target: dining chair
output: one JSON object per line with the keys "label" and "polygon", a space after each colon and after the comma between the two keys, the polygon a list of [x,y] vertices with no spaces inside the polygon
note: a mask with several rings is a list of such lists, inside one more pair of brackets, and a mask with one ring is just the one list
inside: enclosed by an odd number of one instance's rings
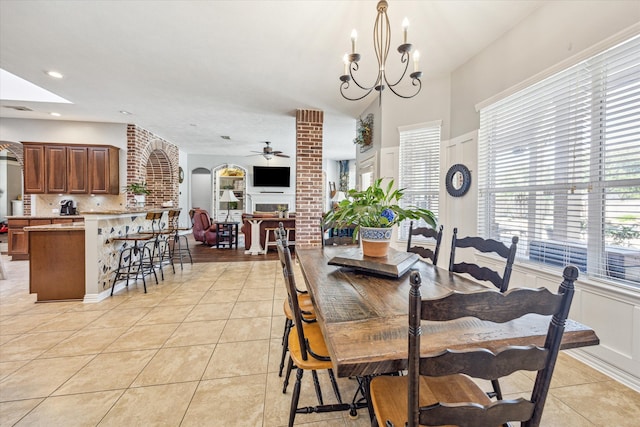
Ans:
{"label": "dining chair", "polygon": [[[449,271],[460,273],[466,273],[478,280],[487,281],[491,283],[503,293],[508,289],[512,268],[517,250],[518,236],[512,236],[512,244],[508,247],[502,242],[492,239],[486,239],[479,237],[466,237],[459,239],[457,237],[457,227],[453,229],[453,234],[450,258]],[[455,263],[455,252],[457,248],[472,248],[484,253],[494,253],[506,260],[505,268],[501,277],[498,272],[487,267],[482,267],[476,264],[463,262]],[[499,400],[503,399],[500,384],[496,378],[491,381],[493,391],[488,392],[489,397],[495,397]]]}
{"label": "dining chair", "polygon": [[[344,404],[332,369],[333,365],[329,356],[325,341],[318,323],[308,323],[303,321],[303,314],[299,305],[291,254],[288,247],[284,245],[282,240],[278,238],[276,245],[280,261],[283,266],[283,271],[289,302],[293,316],[293,324],[288,339],[289,358],[286,375],[283,386],[283,393],[286,393],[289,375],[295,365],[296,371],[296,379],[292,395],[288,427],[293,427],[296,413],[307,413],[351,410],[351,405]],[[302,379],[305,371],[311,371],[316,394],[319,406],[310,407],[298,407]],[[323,398],[317,373],[318,370],[327,370],[338,404],[324,404]]]}
{"label": "dining chair", "polygon": [[359,244],[358,240],[353,240],[353,234],[355,229],[355,225],[351,225],[344,227],[337,227],[332,223],[325,223],[323,219],[321,219],[321,237],[322,247],[328,246],[357,245]]}
{"label": "dining chair", "polygon": [[[441,225],[436,229],[429,227],[413,227],[413,221],[411,221],[409,231],[407,246],[407,252],[415,253],[423,257],[431,260],[432,264],[437,265],[437,264],[443,232],[443,225]],[[416,245],[412,246],[412,236],[422,236],[425,238],[435,240],[435,248],[431,249],[423,246]]]}
{"label": "dining chair", "polygon": [[[371,380],[371,398],[376,420],[373,424],[394,427],[426,425],[489,426],[506,425],[511,421],[520,421],[524,427],[538,427],[540,423],[574,291],[574,282],[578,276],[578,269],[572,265],[564,269],[562,282],[556,295],[545,288],[534,289],[520,288],[503,293],[493,290],[466,293],[452,292],[440,298],[422,299],[420,291],[421,279],[418,271],[411,271],[409,297],[408,376],[395,377],[381,376]],[[433,354],[421,354],[421,321],[447,322],[466,317],[497,323],[505,323],[533,313],[551,317],[543,346],[533,337],[530,345],[472,349],[463,351],[449,349]],[[491,379],[505,376],[519,370],[538,371],[531,396],[493,402],[471,378]],[[425,339],[430,339],[427,331]]]}
{"label": "dining chair", "polygon": [[[479,237],[471,237],[457,238],[457,227],[453,229],[453,234],[449,267],[449,271],[460,273],[466,273],[478,280],[490,282],[502,292],[505,292],[508,288],[511,273],[516,254],[518,239],[517,235],[512,237],[512,244],[508,246],[501,242],[493,239],[486,239]],[[494,253],[506,260],[504,272],[501,277],[497,271],[471,263],[462,262],[458,263],[455,262],[456,248],[472,248],[484,253]]]}
{"label": "dining chair", "polygon": [[[294,317],[287,297],[283,302],[283,309],[285,316],[285,322],[282,341],[282,349],[279,370],[279,376],[282,377],[286,356],[288,352],[288,338],[293,325]],[[302,321],[308,323],[312,323],[316,321],[314,309],[309,295],[306,290],[300,290],[296,288],[296,293],[302,316]],[[275,233],[276,237],[276,243],[280,240],[285,247],[289,247],[287,239],[290,233],[284,227],[281,221]],[[281,259],[281,265],[284,274],[285,266]],[[289,381],[290,370],[287,374],[286,381]],[[287,279],[285,275],[285,281]]]}

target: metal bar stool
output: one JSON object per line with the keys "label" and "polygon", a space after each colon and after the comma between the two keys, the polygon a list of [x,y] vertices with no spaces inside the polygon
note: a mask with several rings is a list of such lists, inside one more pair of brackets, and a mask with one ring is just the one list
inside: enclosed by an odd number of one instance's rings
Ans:
{"label": "metal bar stool", "polygon": [[143,245],[149,248],[152,256],[147,260],[151,264],[151,268],[159,268],[162,280],[164,280],[163,264],[167,263],[171,265],[175,275],[175,268],[172,257],[171,259],[168,239],[163,231],[163,227],[161,220],[164,212],[160,211],[156,211],[152,212],[147,212],[146,219],[151,221],[151,231],[154,237]]}
{"label": "metal bar stool", "polygon": [[178,222],[179,220],[180,210],[168,210],[168,229],[166,232],[169,250],[169,257],[173,266],[175,258],[179,258],[181,270],[183,269],[183,257],[188,256],[191,264],[193,264],[192,256],[189,247],[188,236],[191,232],[191,227],[187,228],[180,228]]}
{"label": "metal bar stool", "polygon": [[158,278],[151,262],[152,254],[149,247],[145,246],[148,240],[153,238],[153,234],[149,233],[134,233],[136,234],[122,236],[113,238],[114,241],[125,241],[120,250],[118,265],[113,280],[111,292],[111,296],[113,296],[115,285],[119,280],[126,279],[126,286],[127,288],[131,277],[135,282],[140,274],[142,279],[145,293],[147,293],[145,275],[153,274],[155,278],[156,284],[158,284]]}

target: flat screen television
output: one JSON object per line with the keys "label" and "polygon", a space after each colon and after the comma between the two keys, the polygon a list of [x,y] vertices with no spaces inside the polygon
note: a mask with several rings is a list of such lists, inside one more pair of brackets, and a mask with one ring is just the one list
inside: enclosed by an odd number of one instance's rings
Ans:
{"label": "flat screen television", "polygon": [[277,167],[253,166],[253,187],[290,187],[290,167]]}

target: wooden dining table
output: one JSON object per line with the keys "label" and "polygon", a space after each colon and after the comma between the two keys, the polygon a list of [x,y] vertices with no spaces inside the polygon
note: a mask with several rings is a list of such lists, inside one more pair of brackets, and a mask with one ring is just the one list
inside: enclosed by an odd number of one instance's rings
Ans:
{"label": "wooden dining table", "polygon": [[[408,315],[409,273],[393,278],[362,271],[328,264],[335,257],[361,257],[360,248],[334,246],[322,248],[296,248],[296,255],[309,291],[336,373],[340,377],[367,377],[406,369],[408,350]],[[467,318],[441,323],[423,321],[422,326],[421,354],[425,355],[438,353],[446,349],[466,349],[480,346],[495,350],[507,345],[544,344],[550,317],[530,314],[514,321],[500,324]],[[435,298],[453,291],[466,292],[480,290],[486,287],[466,277],[418,260],[412,267],[420,272],[422,279],[421,293],[423,298]],[[561,350],[599,344],[599,339],[593,330],[587,326],[569,319],[566,324]],[[519,283],[512,281],[511,288],[517,287]],[[559,273],[558,286],[563,281]]]}

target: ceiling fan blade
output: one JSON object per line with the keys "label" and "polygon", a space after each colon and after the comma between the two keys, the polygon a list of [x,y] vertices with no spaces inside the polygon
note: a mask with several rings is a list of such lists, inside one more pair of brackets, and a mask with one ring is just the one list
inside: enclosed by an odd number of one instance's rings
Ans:
{"label": "ceiling fan blade", "polygon": [[291,156],[283,154],[280,152],[276,152],[272,154],[276,155],[274,156],[288,158]]}

